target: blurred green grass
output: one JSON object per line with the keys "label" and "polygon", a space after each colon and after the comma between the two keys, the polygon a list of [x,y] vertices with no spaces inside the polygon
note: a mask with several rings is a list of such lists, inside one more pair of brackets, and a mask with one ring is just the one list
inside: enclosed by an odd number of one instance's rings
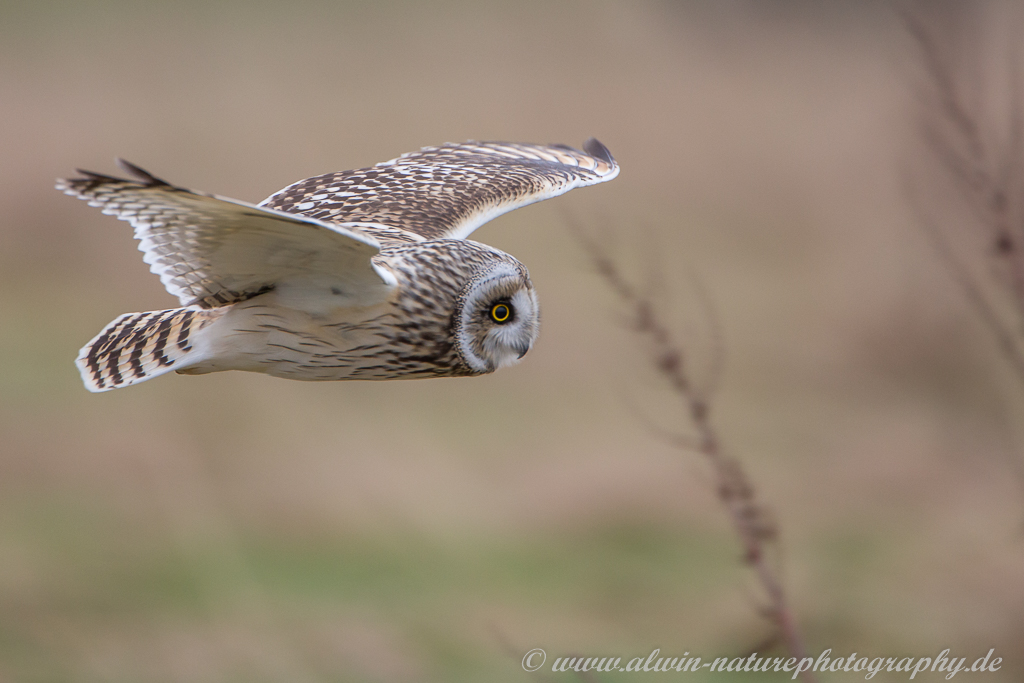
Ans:
{"label": "blurred green grass", "polygon": [[[432,676],[444,680],[519,679],[513,658],[487,644],[488,636],[504,638],[502,615],[527,612],[580,614],[588,622],[644,631],[653,613],[685,608],[689,600],[738,577],[729,539],[652,523],[609,525],[509,539],[436,539],[413,533],[267,535],[256,531],[226,539],[200,539],[176,544],[111,510],[59,500],[33,500],[4,507],[0,538],[20,563],[27,585],[3,595],[4,628],[0,635],[0,657],[40,680],[77,680],[74,631],[116,638],[159,638],[162,627],[186,625],[201,632],[226,619],[231,624],[244,614],[271,631],[328,680],[353,680],[319,661],[314,634],[307,643],[300,634],[313,624],[338,622],[338,615],[374,613],[387,621],[408,648],[431,654]],[[141,670],[127,676],[163,681],[158,670]],[[234,624],[246,631],[252,624]]]}

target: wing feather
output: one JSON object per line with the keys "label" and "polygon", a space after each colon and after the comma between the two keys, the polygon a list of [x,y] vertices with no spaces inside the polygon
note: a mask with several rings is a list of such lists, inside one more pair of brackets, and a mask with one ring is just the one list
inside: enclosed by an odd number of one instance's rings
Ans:
{"label": "wing feather", "polygon": [[336,224],[174,186],[135,166],[119,160],[122,167],[136,179],[130,180],[79,170],[83,177],[57,181],[57,188],[133,225],[145,261],[171,294],[177,296],[183,305],[197,304],[209,309],[249,298],[276,286],[282,280],[293,276],[327,275],[357,286],[379,286],[391,283],[391,277],[370,262],[380,249],[376,240],[360,232],[357,224]]}
{"label": "wing feather", "polygon": [[609,181],[618,175],[619,167],[605,146],[591,137],[582,151],[563,145],[538,145],[501,142],[470,142],[429,147],[368,168],[321,175],[297,182],[266,199],[260,206],[303,215],[326,221],[371,221],[413,233],[417,239],[455,238],[464,239],[484,223],[513,209],[562,194],[574,188]]}

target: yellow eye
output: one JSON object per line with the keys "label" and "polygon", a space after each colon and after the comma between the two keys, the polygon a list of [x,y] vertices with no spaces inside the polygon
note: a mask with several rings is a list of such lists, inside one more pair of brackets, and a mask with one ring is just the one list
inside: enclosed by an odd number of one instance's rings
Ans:
{"label": "yellow eye", "polygon": [[503,303],[499,303],[492,306],[490,313],[493,320],[499,324],[507,322],[510,320],[512,313],[511,307],[507,304]]}

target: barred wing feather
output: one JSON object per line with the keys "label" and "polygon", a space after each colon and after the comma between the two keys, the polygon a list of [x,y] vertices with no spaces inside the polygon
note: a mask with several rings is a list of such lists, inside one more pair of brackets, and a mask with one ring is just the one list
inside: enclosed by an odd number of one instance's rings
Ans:
{"label": "barred wing feather", "polygon": [[223,306],[250,297],[274,287],[281,279],[312,274],[330,275],[357,286],[380,286],[391,283],[389,274],[377,270],[370,260],[380,249],[375,239],[359,232],[356,225],[345,226],[230,199],[176,187],[127,162],[118,161],[135,179],[128,180],[80,170],[84,177],[57,181],[57,188],[131,224],[145,260],[170,293],[178,297],[182,305],[198,305],[204,308]]}
{"label": "barred wing feather", "polygon": [[466,238],[482,224],[508,211],[562,194],[574,188],[609,181],[617,176],[620,168],[604,145],[592,138],[584,144],[584,152],[562,145],[541,145],[499,142],[471,142],[424,148],[369,168],[325,174],[300,181],[283,189],[262,202],[261,206],[329,221],[370,221],[405,230],[411,239]]}

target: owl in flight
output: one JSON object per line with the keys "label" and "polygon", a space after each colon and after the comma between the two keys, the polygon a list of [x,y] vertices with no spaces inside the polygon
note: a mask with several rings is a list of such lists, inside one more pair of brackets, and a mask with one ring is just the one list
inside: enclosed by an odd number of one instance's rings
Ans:
{"label": "owl in flight", "polygon": [[98,392],[128,386],[174,370],[188,375],[238,369],[298,380],[393,379],[480,375],[517,361],[532,347],[540,326],[537,298],[526,267],[510,255],[467,237],[482,224],[510,210],[617,177],[619,167],[603,144],[590,138],[582,151],[561,145],[473,142],[429,147],[368,168],[316,176],[292,184],[257,205],[176,187],[127,162],[118,161],[132,181],[80,170],[83,177],[58,181],[57,188],[132,224],[145,260],[182,308],[120,315],[81,350],[76,362],[88,390]]}

